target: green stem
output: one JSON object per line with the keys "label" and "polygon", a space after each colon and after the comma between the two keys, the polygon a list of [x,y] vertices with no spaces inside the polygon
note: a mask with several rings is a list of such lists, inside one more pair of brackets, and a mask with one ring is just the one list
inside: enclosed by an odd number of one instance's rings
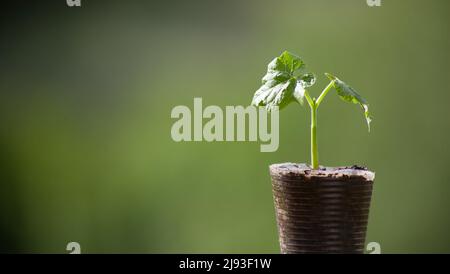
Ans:
{"label": "green stem", "polygon": [[311,109],[313,107],[314,103],[314,101],[309,94],[309,93],[306,89],[305,92],[305,97]]}
{"label": "green stem", "polygon": [[311,109],[311,164],[313,169],[318,169],[319,167],[318,155],[317,132],[317,110],[320,104],[329,91],[334,87],[335,82],[333,79],[322,92],[317,100],[310,97],[308,92],[305,90],[305,96],[308,102]]}
{"label": "green stem", "polygon": [[318,155],[317,134],[317,109],[318,105],[314,101],[314,103],[311,107],[311,161],[312,167],[313,169],[317,169],[319,168]]}
{"label": "green stem", "polygon": [[319,107],[320,104],[329,91],[333,88],[334,84],[334,80],[332,81],[328,84],[328,85],[322,92],[316,102],[316,107]]}

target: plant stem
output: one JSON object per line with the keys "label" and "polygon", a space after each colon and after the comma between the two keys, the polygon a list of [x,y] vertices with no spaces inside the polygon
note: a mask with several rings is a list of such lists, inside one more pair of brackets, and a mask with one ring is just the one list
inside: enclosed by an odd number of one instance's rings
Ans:
{"label": "plant stem", "polygon": [[336,81],[331,81],[328,85],[322,92],[316,102],[316,107],[319,107],[320,104],[329,91],[331,90],[334,85],[334,82]]}
{"label": "plant stem", "polygon": [[311,107],[311,161],[312,167],[313,169],[317,169],[319,168],[318,155],[317,134],[317,109],[318,105],[314,102],[314,103]]}
{"label": "plant stem", "polygon": [[306,89],[305,92],[305,97],[311,109],[313,107],[314,103],[314,101],[309,94],[309,93]]}

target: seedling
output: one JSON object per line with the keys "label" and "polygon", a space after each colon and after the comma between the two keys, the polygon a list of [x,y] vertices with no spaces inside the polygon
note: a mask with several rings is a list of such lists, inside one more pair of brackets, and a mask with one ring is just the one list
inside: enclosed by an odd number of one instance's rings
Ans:
{"label": "seedling", "polygon": [[286,51],[269,63],[266,75],[262,79],[262,85],[255,93],[252,101],[252,105],[259,106],[263,106],[270,111],[276,108],[282,109],[292,102],[299,102],[302,106],[306,100],[311,110],[311,164],[313,169],[319,169],[317,135],[317,112],[320,105],[330,90],[334,88],[340,98],[347,102],[359,104],[364,112],[369,131],[370,127],[371,119],[366,100],[359,95],[354,89],[333,75],[325,73],[330,82],[324,89],[317,99],[315,97],[311,97],[307,89],[313,86],[316,81],[316,76],[306,70],[306,66],[303,60],[299,57]]}

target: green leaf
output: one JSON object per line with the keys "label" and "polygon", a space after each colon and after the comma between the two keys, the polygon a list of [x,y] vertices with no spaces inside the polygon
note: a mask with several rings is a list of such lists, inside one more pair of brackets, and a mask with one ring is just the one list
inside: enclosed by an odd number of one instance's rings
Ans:
{"label": "green leaf", "polygon": [[302,105],[304,105],[304,102],[306,90],[305,87],[301,81],[297,81],[296,86],[294,90],[294,94],[293,95],[296,100]]}
{"label": "green leaf", "polygon": [[324,73],[332,82],[333,80],[333,85],[336,90],[338,94],[344,101],[351,102],[357,104],[358,104],[362,107],[365,116],[369,131],[370,131],[370,124],[372,120],[371,115],[370,117],[369,107],[367,102],[357,91],[347,84],[335,76],[328,73]]}
{"label": "green leaf", "polygon": [[303,87],[306,88],[310,87],[314,85],[316,81],[316,78],[314,74],[310,73],[305,73],[307,74],[303,74],[299,79],[301,85],[302,84]]}
{"label": "green leaf", "polygon": [[288,105],[292,100],[292,95],[294,91],[295,87],[295,81],[289,80],[285,82],[277,82],[276,80],[272,80],[267,82],[256,91],[251,105],[260,106],[265,106],[267,110],[272,111],[276,107],[281,109]]}
{"label": "green leaf", "polygon": [[283,108],[292,102],[298,101],[302,103],[305,96],[305,88],[311,87],[315,82],[315,78],[314,74],[307,72],[305,63],[301,58],[289,52],[285,51],[278,57],[272,60],[268,65],[267,72],[262,79],[262,86],[256,91],[252,101],[252,105],[259,106],[265,106],[269,111],[274,109],[276,107]]}

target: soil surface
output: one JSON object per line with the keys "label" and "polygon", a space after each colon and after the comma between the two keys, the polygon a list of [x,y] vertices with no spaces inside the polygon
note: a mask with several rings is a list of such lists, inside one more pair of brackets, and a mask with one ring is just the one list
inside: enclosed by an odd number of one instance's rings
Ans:
{"label": "soil surface", "polygon": [[354,178],[362,178],[369,182],[373,182],[375,177],[375,173],[369,170],[365,167],[355,165],[351,166],[335,167],[326,167],[320,166],[319,169],[312,169],[309,165],[305,164],[289,163],[283,163],[279,164],[274,164],[270,166],[270,172],[272,176],[289,177],[299,177],[303,178],[307,180],[311,180],[322,178],[337,179]]}

